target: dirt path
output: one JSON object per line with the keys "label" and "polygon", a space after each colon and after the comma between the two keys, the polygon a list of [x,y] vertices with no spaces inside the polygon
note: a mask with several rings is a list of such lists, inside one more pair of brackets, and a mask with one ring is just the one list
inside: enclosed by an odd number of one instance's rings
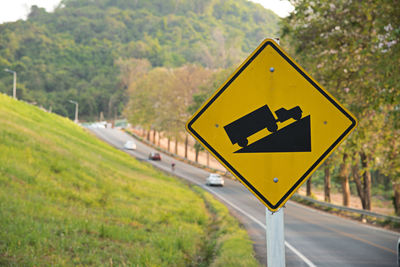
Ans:
{"label": "dirt path", "polygon": [[[377,200],[373,195],[372,200],[372,211],[378,213],[388,215],[394,215],[394,209],[392,203],[389,201]],[[350,199],[350,205],[349,207],[358,209],[362,209],[362,207],[361,202],[359,197],[351,194]],[[331,193],[331,203],[338,205],[342,205],[343,201],[342,194],[340,193]],[[314,189],[313,188],[312,193],[315,198],[320,201],[324,201],[324,192],[319,190]],[[306,191],[305,184],[297,191],[301,195],[306,195]]]}

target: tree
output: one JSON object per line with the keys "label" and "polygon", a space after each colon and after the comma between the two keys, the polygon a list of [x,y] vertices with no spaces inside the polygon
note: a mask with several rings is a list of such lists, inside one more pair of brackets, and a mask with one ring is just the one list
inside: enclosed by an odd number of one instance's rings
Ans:
{"label": "tree", "polygon": [[130,84],[128,91],[129,91],[129,101],[125,109],[124,113],[131,124],[141,126],[148,131],[152,130],[161,129],[163,126],[163,119],[165,115],[165,93],[168,87],[168,84],[171,80],[172,74],[168,69],[162,68],[155,68],[144,74],[139,78]]}
{"label": "tree", "polygon": [[204,149],[202,145],[196,141],[194,145],[195,153],[195,162],[198,162],[198,158],[199,154],[200,151],[204,151]]}
{"label": "tree", "polygon": [[[212,93],[218,89],[229,76],[233,71],[231,67],[227,69],[221,69],[213,71],[210,75],[212,75],[203,84],[199,86],[198,91],[192,95],[192,100],[191,104],[187,108],[188,114],[194,114],[201,106],[212,94]],[[200,143],[196,141],[194,145],[195,152],[196,158],[197,163],[199,152],[204,150]],[[207,165],[209,162],[209,155],[207,151]]]}
{"label": "tree", "polygon": [[381,138],[384,138],[384,144],[388,144],[383,147],[382,152],[377,159],[377,164],[380,168],[383,174],[387,175],[391,179],[393,188],[393,202],[395,210],[396,215],[400,216],[400,128],[395,124],[398,124],[398,119],[393,119],[393,113],[399,113],[397,105],[388,105],[386,111],[389,115],[386,118],[384,125],[384,131],[386,134]]}
{"label": "tree", "polygon": [[[164,99],[163,108],[163,112],[160,116],[160,120],[163,121],[163,129],[177,140],[181,138],[181,133],[184,132],[184,126],[186,122],[191,114],[188,110],[193,101],[193,95],[197,93],[200,87],[210,79],[212,71],[196,65],[186,65],[178,68],[170,70],[171,74],[171,79],[163,92],[162,98]],[[185,151],[187,151],[187,146],[185,146]]]}
{"label": "tree", "polygon": [[[388,103],[388,99],[396,99],[398,94],[393,92],[392,88],[398,86],[398,78],[394,78],[398,63],[399,56],[394,54],[398,49],[398,33],[392,28],[394,23],[398,27],[399,23],[398,14],[399,9],[393,1],[346,1],[342,0],[333,2],[329,1],[293,0],[296,9],[288,18],[284,19],[282,31],[286,41],[290,41],[291,48],[305,67],[337,98],[359,118],[359,125],[357,131],[353,133],[346,147],[342,152],[342,159],[340,174],[342,178],[343,192],[347,192],[349,168],[347,161],[352,154],[352,172],[358,186],[359,195],[365,209],[371,209],[371,171],[376,168],[376,155],[381,154],[385,135],[382,125],[386,120],[386,115],[382,113]],[[389,85],[383,82],[386,75],[389,79]],[[396,6],[394,10],[389,10],[391,6]],[[383,57],[388,61],[382,62]],[[394,57],[389,60],[388,55]]]}
{"label": "tree", "polygon": [[151,67],[152,67],[150,62],[146,59],[139,59],[135,58],[123,59],[121,58],[116,61],[116,65],[119,66],[121,75],[120,80],[124,88],[128,88],[136,82],[147,73],[150,71]]}
{"label": "tree", "polygon": [[398,67],[400,63],[400,8],[399,1],[383,1],[380,6],[380,16],[377,22],[377,29],[381,43],[381,47],[384,52],[377,63],[378,67],[382,74],[383,87],[382,98],[385,105],[385,110],[387,114],[385,122],[384,137],[385,141],[384,152],[378,159],[383,173],[390,177],[393,185],[393,202],[395,209],[396,215],[400,216],[400,156],[399,152],[400,146],[400,123],[398,118],[400,117],[400,111],[398,103],[400,102],[400,92],[399,88],[400,82],[400,71]]}

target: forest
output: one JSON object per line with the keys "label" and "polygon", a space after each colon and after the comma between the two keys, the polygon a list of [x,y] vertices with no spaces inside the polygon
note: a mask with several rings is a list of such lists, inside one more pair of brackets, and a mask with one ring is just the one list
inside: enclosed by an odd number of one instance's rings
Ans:
{"label": "forest", "polygon": [[[120,116],[128,100],[126,78],[122,73],[130,59],[146,59],[151,64],[151,68],[160,67],[174,68],[190,63],[210,69],[224,68],[239,63],[266,36],[274,36],[278,29],[278,16],[256,4],[245,0],[206,0],[202,1],[190,0],[137,0],[133,1],[123,0],[63,0],[54,12],[48,13],[42,8],[33,5],[27,19],[0,25],[0,66],[18,72],[17,98],[36,104],[63,116],[74,117],[74,107],[68,100],[78,101],[80,119],[87,120],[99,118],[101,111],[107,119]],[[0,92],[11,94],[13,77],[8,72],[0,71]]]}
{"label": "forest", "polygon": [[[17,98],[42,106],[61,115],[73,118],[74,107],[68,99],[80,102],[80,118],[84,120],[97,119],[102,111],[107,119],[123,117],[149,134],[157,132],[168,138],[187,143],[184,126],[189,117],[229,76],[240,63],[267,37],[280,37],[282,47],[324,87],[359,119],[358,127],[321,168],[318,173],[323,175],[324,200],[330,202],[332,187],[337,184],[342,195],[343,205],[348,206],[351,193],[357,195],[364,209],[372,210],[372,198],[378,195],[393,201],[394,214],[400,215],[400,68],[400,6],[398,0],[334,1],[290,0],[295,9],[289,16],[282,19],[260,5],[244,0],[180,0],[158,1],[64,0],[52,14],[33,6],[27,20],[0,25],[0,66],[18,71]],[[12,74],[0,72],[0,91],[11,95]],[[199,144],[194,144],[197,153],[203,149]],[[316,180],[312,177],[309,184]]]}

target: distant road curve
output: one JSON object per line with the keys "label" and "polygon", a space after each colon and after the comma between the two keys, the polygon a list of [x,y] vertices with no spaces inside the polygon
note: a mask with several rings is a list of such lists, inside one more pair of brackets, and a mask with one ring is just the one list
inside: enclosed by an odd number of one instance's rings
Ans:
{"label": "distant road curve", "polygon": [[[285,213],[286,266],[361,266],[397,266],[397,254],[396,247],[400,234],[360,223],[315,210],[294,202],[290,201],[286,204]],[[266,266],[265,223],[265,207],[242,185],[238,182],[230,180],[225,180],[225,187],[211,187],[205,186],[205,178],[209,175],[206,171],[176,160],[162,153],[162,162],[149,161],[152,165],[165,171],[171,172],[171,162],[176,163],[173,174],[200,186],[213,194],[222,201],[241,222],[248,232],[253,242],[257,259]],[[88,129],[101,139],[119,149],[123,150],[123,144],[128,140],[134,140],[131,136],[119,130],[106,128],[88,127]],[[131,151],[124,150],[141,161],[148,161],[148,154],[155,150],[135,139],[138,149]]]}

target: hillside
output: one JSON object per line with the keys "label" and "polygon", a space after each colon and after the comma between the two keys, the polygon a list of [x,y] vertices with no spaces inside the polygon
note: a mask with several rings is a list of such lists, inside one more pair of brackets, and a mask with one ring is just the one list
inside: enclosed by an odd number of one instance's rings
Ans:
{"label": "hillside", "polygon": [[140,163],[128,155],[100,141],[86,131],[69,120],[43,111],[35,107],[0,94],[0,266],[70,266],[75,265],[88,266],[115,265],[142,266],[207,266],[211,264],[224,267],[232,261],[243,266],[256,266],[251,244],[246,233],[230,215],[225,207],[197,187],[191,187],[154,169],[148,164]]}
{"label": "hillside", "polygon": [[[73,117],[74,107],[67,100],[72,99],[81,103],[80,114],[83,118],[98,118],[100,111],[110,118],[121,113],[126,102],[126,87],[123,83],[120,71],[120,65],[122,61],[132,58],[148,59],[153,66],[177,67],[187,63],[196,63],[208,68],[226,68],[244,59],[264,38],[274,36],[278,29],[278,16],[260,5],[244,0],[170,0],[166,1],[152,0],[138,0],[134,1],[118,0],[66,0],[52,13],[48,13],[44,9],[33,6],[27,20],[0,25],[0,67],[18,71],[18,98],[35,103],[64,116]],[[2,71],[0,75],[0,92],[10,94],[12,82],[12,75]]]}

